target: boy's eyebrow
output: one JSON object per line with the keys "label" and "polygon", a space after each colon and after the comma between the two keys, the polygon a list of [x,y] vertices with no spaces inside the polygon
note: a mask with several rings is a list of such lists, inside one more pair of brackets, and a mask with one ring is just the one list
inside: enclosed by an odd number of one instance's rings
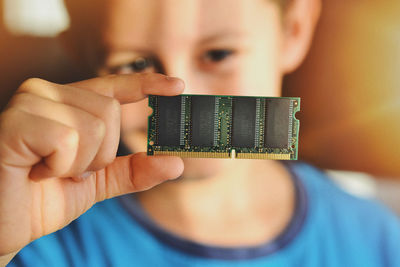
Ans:
{"label": "boy's eyebrow", "polygon": [[236,38],[241,38],[245,36],[246,35],[244,32],[234,31],[224,31],[220,32],[214,33],[201,39],[200,38],[199,44],[204,44],[216,41],[221,39]]}
{"label": "boy's eyebrow", "polygon": [[126,45],[116,44],[109,44],[107,47],[107,52],[113,52],[130,53],[134,53],[147,54],[151,53],[151,50],[147,47],[142,46],[138,45]]}
{"label": "boy's eyebrow", "polygon": [[[203,45],[224,39],[235,38],[241,38],[247,35],[246,34],[245,32],[226,30],[227,31],[223,31],[211,34],[205,37],[201,38],[198,42],[198,44]],[[139,46],[135,47],[127,45],[115,45],[108,44],[108,52],[116,52],[114,51],[123,52],[132,52],[144,54],[151,54],[151,50],[147,49],[149,48]]]}

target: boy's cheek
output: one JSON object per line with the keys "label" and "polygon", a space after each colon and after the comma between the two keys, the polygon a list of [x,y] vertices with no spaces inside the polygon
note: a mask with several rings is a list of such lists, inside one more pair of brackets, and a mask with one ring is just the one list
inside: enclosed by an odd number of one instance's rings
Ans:
{"label": "boy's cheek", "polygon": [[148,106],[148,98],[145,99],[140,101],[140,102],[123,105],[121,107],[121,128],[122,132],[128,132],[134,130],[147,131],[147,117],[151,114],[152,110]]}

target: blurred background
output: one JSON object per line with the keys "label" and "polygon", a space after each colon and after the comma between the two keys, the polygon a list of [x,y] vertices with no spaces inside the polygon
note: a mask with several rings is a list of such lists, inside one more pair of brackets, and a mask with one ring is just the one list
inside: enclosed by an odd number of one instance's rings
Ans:
{"label": "blurred background", "polygon": [[[371,0],[348,1],[344,0],[324,0],[322,13],[311,50],[304,64],[294,73],[284,78],[284,96],[300,96],[302,100],[302,111],[296,115],[301,120],[300,143],[300,159],[326,169],[346,190],[364,197],[376,197],[380,199],[400,214],[400,0],[375,1]],[[56,37],[69,26],[69,19],[62,0],[0,0],[0,110],[4,107],[14,90],[28,77],[38,77],[60,83],[65,83],[83,79],[88,76],[81,66],[71,63]]]}

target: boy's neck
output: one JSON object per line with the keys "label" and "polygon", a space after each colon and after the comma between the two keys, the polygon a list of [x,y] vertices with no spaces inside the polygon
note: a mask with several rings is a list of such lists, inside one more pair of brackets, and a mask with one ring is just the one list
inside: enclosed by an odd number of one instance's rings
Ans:
{"label": "boy's neck", "polygon": [[248,160],[233,160],[228,164],[224,164],[224,170],[219,171],[220,175],[199,179],[188,179],[182,178],[176,181],[167,182],[152,189],[138,194],[138,198],[145,210],[154,221],[168,231],[190,240],[211,245],[228,246],[242,246],[257,245],[271,240],[283,231],[292,218],[295,205],[295,192],[294,185],[289,173],[283,165],[276,161]]}

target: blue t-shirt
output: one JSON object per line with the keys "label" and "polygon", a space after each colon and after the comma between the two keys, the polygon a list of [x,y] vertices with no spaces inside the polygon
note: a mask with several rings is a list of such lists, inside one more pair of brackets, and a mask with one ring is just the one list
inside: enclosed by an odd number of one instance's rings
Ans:
{"label": "blue t-shirt", "polygon": [[35,241],[23,249],[8,266],[55,266],[59,267],[68,266],[198,266],[206,267],[217,266],[267,266],[344,267],[381,267],[400,266],[400,224],[398,218],[378,203],[368,200],[359,199],[342,191],[321,171],[303,163],[286,163],[296,186],[296,209],[291,221],[283,232],[272,241],[259,246],[230,248],[211,246],[190,241],[167,232],[150,219],[132,195],[116,198],[99,203],[79,218],[63,229]]}

